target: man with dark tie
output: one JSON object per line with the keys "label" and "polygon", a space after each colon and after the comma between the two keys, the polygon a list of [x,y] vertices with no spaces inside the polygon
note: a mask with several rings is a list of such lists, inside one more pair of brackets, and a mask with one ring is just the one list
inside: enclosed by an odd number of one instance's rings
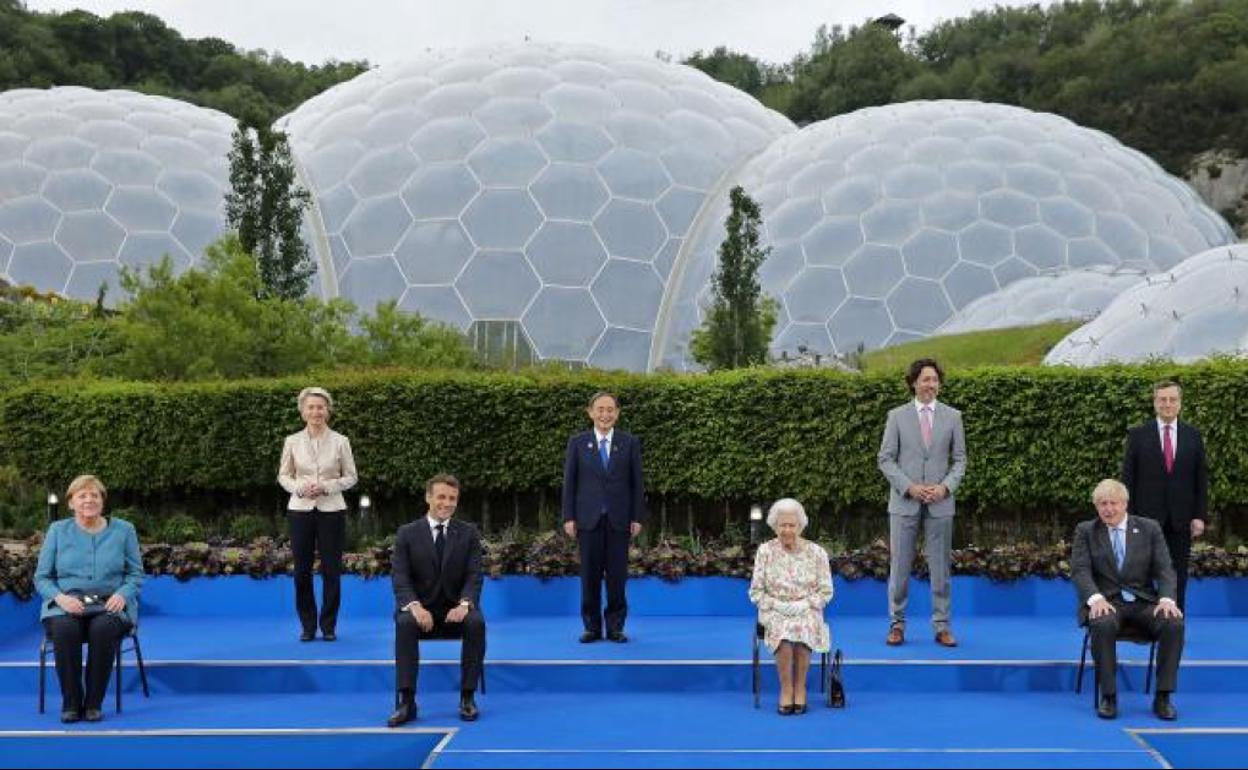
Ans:
{"label": "man with dark tie", "polygon": [[905,379],[914,399],[889,411],[877,462],[890,487],[888,507],[890,559],[888,590],[890,625],[885,642],[893,647],[904,643],[908,583],[915,555],[919,526],[923,526],[931,586],[932,608],[931,622],[937,644],[950,648],[958,645],[950,627],[951,599],[950,572],[956,490],[966,470],[967,456],[961,412],[937,400],[944,373],[935,359],[918,359],[910,365]]}
{"label": "man with dark tie", "polygon": [[[604,626],[608,640],[620,643],[628,641],[624,629],[627,610],[625,588],[630,540],[640,533],[645,514],[640,442],[636,437],[615,428],[619,413],[618,399],[610,392],[598,392],[589,400],[588,413],[594,425],[591,430],[573,435],[566,448],[562,500],[562,516],[566,535],[577,538],[582,593],[581,605],[584,630],[579,641],[589,644],[602,638]],[[606,578],[607,605],[604,614],[601,603],[602,581]]]}
{"label": "man with dark tie", "polygon": [[460,484],[453,475],[439,474],[431,478],[426,485],[427,516],[399,528],[392,555],[392,582],[396,601],[395,632],[396,683],[398,706],[386,723],[394,728],[417,717],[415,696],[419,659],[419,641],[423,638],[462,638],[460,718],[465,721],[477,720],[479,712],[474,699],[475,687],[480,678],[485,653],[486,629],[479,603],[482,586],[482,548],[478,532],[472,524],[452,518],[457,506]]}
{"label": "man with dark tie", "polygon": [[1117,716],[1116,683],[1116,641],[1121,628],[1130,627],[1158,642],[1156,693],[1153,704],[1154,713],[1163,720],[1175,720],[1178,714],[1169,697],[1175,689],[1184,640],[1183,615],[1175,600],[1176,580],[1160,524],[1150,519],[1128,514],[1129,493],[1125,485],[1111,478],[1098,483],[1092,497],[1099,518],[1076,525],[1071,556],[1071,579],[1079,598],[1079,618],[1089,629],[1100,693],[1096,709],[1099,717],[1110,720]]}
{"label": "man with dark tie", "polygon": [[1182,389],[1176,382],[1167,381],[1155,384],[1153,401],[1156,418],[1129,431],[1121,479],[1128,489],[1133,513],[1155,520],[1161,525],[1177,580],[1177,602],[1180,609],[1185,608],[1185,597],[1192,540],[1204,533],[1208,502],[1208,473],[1206,456],[1201,435],[1195,427],[1178,420],[1181,409]]}

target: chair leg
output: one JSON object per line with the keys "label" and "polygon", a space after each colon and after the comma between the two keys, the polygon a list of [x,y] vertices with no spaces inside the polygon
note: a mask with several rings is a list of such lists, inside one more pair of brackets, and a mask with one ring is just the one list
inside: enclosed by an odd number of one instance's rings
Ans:
{"label": "chair leg", "polygon": [[1146,675],[1145,694],[1149,694],[1151,690],[1152,679],[1154,670],[1156,647],[1156,640],[1150,644],[1149,653],[1149,660]]}
{"label": "chair leg", "polygon": [[760,707],[760,670],[759,647],[756,632],[752,639],[752,684],[753,704],[756,709]]}
{"label": "chair leg", "polygon": [[486,674],[484,661],[482,661],[479,677],[479,686],[480,690],[483,695],[487,693],[486,684]]}
{"label": "chair leg", "polygon": [[38,713],[42,714],[45,713],[46,684],[46,659],[48,644],[46,636],[40,645],[39,656],[39,668],[38,673],[39,677],[38,696]]}
{"label": "chair leg", "polygon": [[137,633],[131,636],[133,646],[133,650],[136,660],[137,667],[139,672],[144,697],[150,698],[150,692],[139,640]]}
{"label": "chair leg", "polygon": [[123,640],[118,640],[115,662],[115,672],[116,676],[115,683],[115,699],[116,713],[120,714],[122,711],[122,652]]}
{"label": "chair leg", "polygon": [[820,684],[820,693],[826,693],[828,688],[827,682],[828,662],[828,653],[824,651],[821,655]]}
{"label": "chair leg", "polygon": [[1085,631],[1085,635],[1083,641],[1080,661],[1076,677],[1075,690],[1076,694],[1081,693],[1090,639],[1090,632]]}

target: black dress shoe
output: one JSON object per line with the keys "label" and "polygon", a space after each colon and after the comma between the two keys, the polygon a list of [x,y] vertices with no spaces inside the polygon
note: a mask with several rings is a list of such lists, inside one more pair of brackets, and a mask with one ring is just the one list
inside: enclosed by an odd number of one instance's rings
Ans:
{"label": "black dress shoe", "polygon": [[1117,707],[1116,696],[1112,695],[1102,695],[1097,707],[1097,716],[1103,719],[1115,719],[1117,716]]}
{"label": "black dress shoe", "polygon": [[75,723],[81,720],[81,712],[77,709],[66,709],[61,711],[60,720],[64,723]]}
{"label": "black dress shoe", "polygon": [[609,631],[607,634],[607,639],[612,642],[619,643],[625,643],[628,641],[628,637],[621,631]]}
{"label": "black dress shoe", "polygon": [[328,632],[323,632],[322,637],[324,641],[328,642],[332,642],[336,641],[337,637],[335,632],[330,631]]}
{"label": "black dress shoe", "polygon": [[459,716],[461,720],[470,722],[477,720],[479,714],[479,710],[471,693],[462,694],[459,706]]}
{"label": "black dress shoe", "polygon": [[580,643],[592,643],[598,641],[602,638],[601,632],[589,631],[584,631],[579,638]]}
{"label": "black dress shoe", "polygon": [[1172,721],[1177,719],[1178,715],[1176,709],[1170,700],[1169,693],[1158,693],[1154,699],[1152,709],[1156,716],[1160,719],[1167,721]]}
{"label": "black dress shoe", "polygon": [[309,642],[314,640],[315,636],[315,632],[306,630],[301,633],[299,639],[302,642]]}
{"label": "black dress shoe", "polygon": [[413,701],[411,702],[404,702],[400,704],[387,720],[387,726],[391,728],[398,727],[417,718],[417,704]]}
{"label": "black dress shoe", "polygon": [[100,722],[103,718],[102,710],[97,708],[88,708],[84,710],[83,719],[87,722]]}
{"label": "black dress shoe", "polygon": [[793,714],[798,715],[802,715],[807,713],[808,706],[804,703],[800,704],[795,703],[793,707]]}
{"label": "black dress shoe", "polygon": [[786,705],[779,705],[777,708],[777,713],[783,716],[793,715],[795,706],[792,704],[788,704]]}

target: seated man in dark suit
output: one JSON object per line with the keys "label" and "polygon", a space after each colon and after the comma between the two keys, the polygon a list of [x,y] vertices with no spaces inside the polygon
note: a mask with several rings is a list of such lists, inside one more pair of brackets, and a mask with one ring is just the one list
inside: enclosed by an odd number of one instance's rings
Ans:
{"label": "seated man in dark suit", "polygon": [[399,528],[392,559],[392,581],[397,605],[395,644],[396,678],[399,706],[388,720],[389,727],[396,727],[416,718],[415,688],[419,662],[419,639],[424,638],[462,637],[460,718],[466,721],[476,720],[479,712],[474,700],[475,685],[479,681],[485,653],[485,622],[479,606],[482,583],[482,549],[478,532],[472,524],[452,519],[459,498],[459,482],[455,477],[439,473],[426,484],[427,516]]}
{"label": "seated man in dark suit", "polygon": [[1075,530],[1071,562],[1071,578],[1080,599],[1079,619],[1089,627],[1100,692],[1097,715],[1110,720],[1117,716],[1116,685],[1116,641],[1120,629],[1128,626],[1158,641],[1157,677],[1153,711],[1162,720],[1175,720],[1178,714],[1169,697],[1175,689],[1184,640],[1183,616],[1176,603],[1176,579],[1161,526],[1149,518],[1127,515],[1128,492],[1124,484],[1108,478],[1098,484],[1092,495],[1099,519],[1080,523]]}

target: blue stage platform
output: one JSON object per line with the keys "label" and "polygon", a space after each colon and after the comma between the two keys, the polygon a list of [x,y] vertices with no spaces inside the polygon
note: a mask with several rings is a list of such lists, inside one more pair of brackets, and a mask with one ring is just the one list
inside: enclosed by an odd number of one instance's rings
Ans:
{"label": "blue stage platform", "polygon": [[[178,582],[167,578],[150,579],[143,592],[141,636],[153,695],[144,700],[129,655],[125,665],[125,714],[115,716],[109,699],[104,723],[63,730],[56,716],[59,693],[49,670],[50,713],[36,714],[37,605],[0,595],[0,744],[0,767],[61,764],[56,741],[124,731],[99,754],[137,767],[171,763],[168,753],[149,764],[152,748],[175,744],[187,767],[214,757],[277,767],[269,755],[302,757],[305,768],[329,757],[347,766],[422,766],[448,767],[910,766],[1138,767],[1216,765],[1242,761],[1248,716],[1248,580],[1195,581],[1190,590],[1188,641],[1176,702],[1182,717],[1175,726],[1153,719],[1142,687],[1147,648],[1124,644],[1119,721],[1103,722],[1093,716],[1090,690],[1072,693],[1082,632],[1075,626],[1073,591],[1065,581],[955,579],[954,627],[962,644],[952,651],[935,645],[928,628],[926,584],[913,584],[908,643],[898,649],[885,646],[884,583],[839,581],[829,613],[835,645],[845,650],[849,708],[842,711],[815,705],[804,718],[775,715],[775,670],[765,662],[763,708],[755,711],[749,691],[752,612],[742,579],[690,578],[675,584],[644,578],[630,582],[629,644],[579,644],[578,582],[514,577],[487,581],[482,604],[489,624],[488,693],[478,697],[483,719],[470,725],[457,721],[458,644],[430,643],[421,672],[419,740],[395,743],[377,732],[392,704],[392,602],[388,580],[346,579],[338,643],[298,643],[290,580],[235,577]],[[1185,732],[1144,732],[1174,726]],[[343,740],[342,749],[315,748]]]}

